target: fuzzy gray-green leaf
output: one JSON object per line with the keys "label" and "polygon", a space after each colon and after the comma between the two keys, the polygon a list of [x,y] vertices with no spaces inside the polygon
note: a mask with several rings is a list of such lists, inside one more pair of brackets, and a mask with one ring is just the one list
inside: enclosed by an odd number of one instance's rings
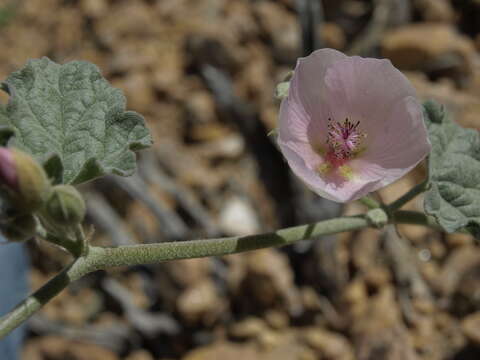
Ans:
{"label": "fuzzy gray-green leaf", "polygon": [[480,137],[478,131],[461,127],[446,116],[439,106],[429,102],[425,107],[425,116],[432,146],[432,150],[429,159],[429,169],[431,188],[425,198],[425,211],[436,218],[439,224],[448,232],[454,232],[466,227],[475,235],[480,232]]}
{"label": "fuzzy gray-green leaf", "polygon": [[51,167],[56,182],[77,184],[108,173],[112,173],[127,176],[135,171],[135,155],[133,151],[148,147],[152,142],[150,134],[146,127],[142,116],[134,112],[125,111],[126,101],[121,91],[112,87],[103,77],[96,66],[87,62],[75,61],[60,65],[45,58],[29,61],[22,70],[12,73],[5,82],[4,86],[11,97],[6,109],[8,125],[14,130],[14,136],[9,143],[24,150]]}

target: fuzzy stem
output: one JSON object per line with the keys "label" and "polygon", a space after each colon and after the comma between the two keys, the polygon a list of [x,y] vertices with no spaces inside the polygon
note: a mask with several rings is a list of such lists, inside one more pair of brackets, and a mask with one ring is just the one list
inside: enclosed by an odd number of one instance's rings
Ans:
{"label": "fuzzy stem", "polygon": [[414,211],[399,210],[394,213],[391,219],[391,222],[397,224],[406,224],[427,226],[437,230],[443,231],[443,229],[436,221],[433,217],[420,212]]}
{"label": "fuzzy stem", "polygon": [[270,233],[238,237],[232,237],[213,239],[125,246],[107,248],[95,247],[90,247],[84,256],[80,257],[16,307],[0,319],[0,339],[5,336],[36,312],[46,303],[71,283],[90,272],[115,266],[124,266],[163,262],[163,261],[233,254],[263,248],[286,245],[298,241],[323,235],[355,230],[367,227],[370,223],[362,216],[336,218],[308,225],[304,225],[283,229]]}
{"label": "fuzzy stem", "polygon": [[426,191],[429,187],[429,182],[428,180],[424,180],[424,181],[416,185],[406,193],[402,196],[387,206],[390,211],[394,211],[399,209],[408,202],[417,196],[421,193]]}
{"label": "fuzzy stem", "polygon": [[18,304],[15,308],[5,315],[0,318],[0,340],[25,321],[42,307],[46,303],[71,283],[85,275],[93,270],[88,262],[85,258],[79,258],[50,280],[34,293]]}
{"label": "fuzzy stem", "polygon": [[372,197],[368,195],[367,195],[363,197],[358,200],[369,209],[381,208],[381,204],[376,200]]}
{"label": "fuzzy stem", "polygon": [[[264,248],[283,246],[302,240],[309,239],[325,235],[357,230],[370,226],[370,221],[364,216],[353,216],[331,219],[311,224],[292,227],[269,233],[254,235],[213,239],[124,246],[114,247],[96,247],[88,246],[88,250],[70,265],[18,305],[10,312],[0,318],[0,339],[16,328],[72,282],[91,272],[117,266],[128,266],[191,258],[226,255]],[[419,224],[429,226],[436,226],[432,219],[423,214],[409,211],[397,211],[390,222]]]}

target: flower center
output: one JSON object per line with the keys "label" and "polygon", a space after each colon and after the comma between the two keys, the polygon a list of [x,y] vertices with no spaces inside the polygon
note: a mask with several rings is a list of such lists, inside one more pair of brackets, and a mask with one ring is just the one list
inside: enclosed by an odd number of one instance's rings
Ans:
{"label": "flower center", "polygon": [[326,144],[327,142],[328,150],[326,156],[326,160],[335,168],[343,165],[345,162],[353,157],[361,151],[362,140],[366,137],[365,133],[359,130],[360,121],[353,123],[347,117],[343,123],[333,121],[330,117],[328,120],[328,134]]}

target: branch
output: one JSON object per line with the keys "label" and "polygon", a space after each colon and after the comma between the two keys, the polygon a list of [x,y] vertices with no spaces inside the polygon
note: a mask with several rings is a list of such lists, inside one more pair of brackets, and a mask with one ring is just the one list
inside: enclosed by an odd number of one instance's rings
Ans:
{"label": "branch", "polygon": [[91,272],[115,266],[128,266],[191,258],[226,255],[275,246],[281,246],[318,236],[356,230],[369,226],[368,221],[362,216],[354,216],[331,219],[308,225],[304,225],[283,229],[270,233],[247,236],[177,242],[170,242],[140,245],[131,245],[107,248],[91,247],[85,256],[79,258],[7,314],[0,318],[0,339],[5,336],[35,313],[46,303],[74,281]]}
{"label": "branch", "polygon": [[[234,254],[264,248],[277,247],[291,244],[295,242],[320,236],[362,229],[372,225],[367,216],[350,216],[336,218],[315,223],[282,229],[275,232],[238,237],[229,237],[213,239],[136,245],[130,245],[115,247],[89,247],[84,256],[79,258],[7,314],[0,318],[0,339],[16,328],[72,282],[91,272],[117,266],[130,266],[174,260]],[[428,217],[421,213],[409,211],[399,211],[394,214],[390,222],[415,224],[429,226],[438,227],[432,218]],[[373,210],[378,212],[378,208]]]}
{"label": "branch", "polygon": [[422,182],[416,185],[406,193],[402,196],[387,206],[390,211],[394,211],[401,208],[401,207],[420,194],[428,190],[430,186],[430,184],[427,177],[427,179],[426,179]]}
{"label": "branch", "polygon": [[49,281],[42,287],[19,304],[11,311],[2,317],[0,319],[0,340],[25,321],[36,312],[45,304],[71,283],[94,270],[88,262],[87,262],[85,257],[79,258]]}

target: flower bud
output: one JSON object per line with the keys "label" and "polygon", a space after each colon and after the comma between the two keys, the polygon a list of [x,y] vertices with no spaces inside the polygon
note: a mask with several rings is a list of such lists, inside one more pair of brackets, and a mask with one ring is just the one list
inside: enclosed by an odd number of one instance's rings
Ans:
{"label": "flower bud", "polygon": [[8,241],[15,242],[20,242],[28,240],[34,237],[36,233],[36,228],[37,224],[34,216],[30,214],[22,215],[14,219],[6,224],[2,226],[1,232]]}
{"label": "flower bud", "polygon": [[12,189],[18,189],[18,179],[14,163],[12,152],[9,148],[0,148],[0,183],[4,184],[8,187]]}
{"label": "flower bud", "polygon": [[86,206],[83,198],[79,192],[72,186],[68,185],[58,185],[53,188],[51,193],[47,200],[45,208],[45,212],[49,220],[60,226],[73,226],[82,222],[86,213]]}
{"label": "flower bud", "polygon": [[0,184],[3,184],[10,192],[14,201],[14,205],[17,210],[29,212],[33,212],[39,209],[43,204],[50,190],[50,183],[43,168],[29,155],[19,150],[10,148],[0,148]]}

